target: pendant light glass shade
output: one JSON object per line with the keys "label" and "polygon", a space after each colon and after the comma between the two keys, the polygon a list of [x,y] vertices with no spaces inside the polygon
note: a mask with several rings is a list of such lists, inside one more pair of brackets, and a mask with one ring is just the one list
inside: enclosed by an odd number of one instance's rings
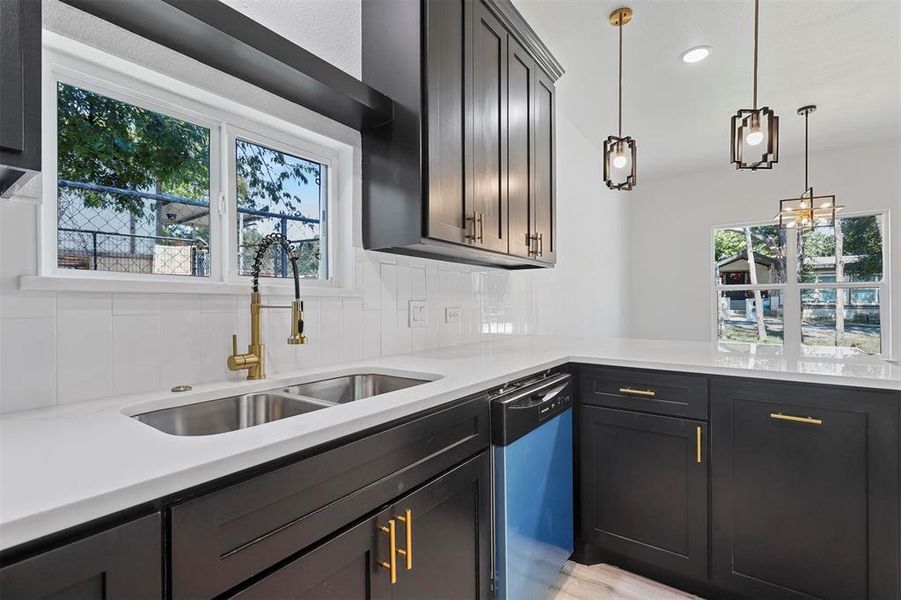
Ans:
{"label": "pendant light glass shade", "polygon": [[604,143],[604,179],[607,186],[611,189],[627,191],[632,189],[635,185],[636,149],[635,141],[630,137],[609,136]]}
{"label": "pendant light glass shade", "polygon": [[737,169],[755,170],[760,169],[771,169],[774,164],[778,162],[779,146],[779,119],[769,107],[757,107],[758,57],[759,7],[759,0],[755,0],[753,90],[753,109],[739,109],[731,121],[731,160]]}
{"label": "pendant light glass shade", "polygon": [[809,117],[816,109],[816,105],[808,105],[799,108],[797,112],[805,118],[805,160],[804,191],[799,197],[780,200],[779,213],[776,218],[781,229],[796,229],[801,231],[818,227],[833,227],[835,223],[836,213],[844,207],[836,204],[836,195],[817,196],[814,192],[813,187],[809,185]]}
{"label": "pendant light glass shade", "polygon": [[619,93],[618,134],[609,136],[603,143],[603,177],[608,188],[615,190],[627,191],[634,188],[636,181],[636,141],[630,137],[622,135],[622,58],[623,54],[622,33],[622,27],[632,20],[632,10],[626,6],[615,10],[609,15],[609,23],[619,29]]}

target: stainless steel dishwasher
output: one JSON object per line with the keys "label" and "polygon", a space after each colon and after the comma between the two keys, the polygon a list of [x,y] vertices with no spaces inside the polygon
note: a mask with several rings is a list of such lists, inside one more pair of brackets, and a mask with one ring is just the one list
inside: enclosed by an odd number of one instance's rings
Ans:
{"label": "stainless steel dishwasher", "polygon": [[573,550],[573,436],[571,375],[547,373],[513,383],[495,393],[491,401],[492,436],[494,475],[496,597],[500,600],[528,600],[542,598]]}

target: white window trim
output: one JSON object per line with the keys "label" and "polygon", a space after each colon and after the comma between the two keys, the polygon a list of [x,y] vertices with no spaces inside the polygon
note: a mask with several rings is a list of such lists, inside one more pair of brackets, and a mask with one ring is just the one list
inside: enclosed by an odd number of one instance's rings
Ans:
{"label": "white window trim", "polygon": [[[709,298],[711,310],[711,340],[715,348],[724,345],[731,347],[746,346],[752,353],[763,347],[767,348],[762,352],[771,352],[781,346],[773,344],[759,344],[735,342],[722,342],[718,339],[719,311],[718,300],[720,291],[780,290],[783,295],[783,343],[780,349],[786,354],[794,356],[819,354],[817,347],[804,347],[801,342],[801,291],[808,289],[832,289],[873,288],[879,289],[880,301],[880,329],[882,353],[878,355],[868,355],[888,360],[893,360],[891,310],[892,303],[891,294],[891,209],[867,210],[840,213],[839,218],[849,218],[869,216],[882,216],[882,229],[883,276],[880,282],[836,282],[802,283],[797,281],[798,259],[798,235],[786,234],[785,260],[785,283],[730,285],[721,284],[714,270],[712,274]],[[771,220],[711,226],[708,268],[715,268],[715,246],[714,235],[717,230],[775,225]]]}
{"label": "white window trim", "polygon": [[[234,186],[231,182],[233,151],[229,152],[229,141],[233,142],[235,135],[326,164],[329,170],[327,182],[329,207],[328,258],[329,278],[325,280],[301,280],[301,293],[308,296],[361,296],[362,292],[354,287],[353,229],[354,225],[354,147],[238,103],[55,33],[44,30],[42,72],[42,195],[37,235],[39,255],[37,274],[19,277],[19,289],[29,291],[84,291],[158,293],[247,294],[250,278],[238,276],[236,254],[230,238],[235,211]],[[56,82],[68,83],[208,128],[210,132],[210,200],[211,270],[209,278],[61,269],[57,268],[56,221],[57,168],[56,113]],[[267,278],[261,285],[263,293],[288,294],[294,292],[291,279]]]}

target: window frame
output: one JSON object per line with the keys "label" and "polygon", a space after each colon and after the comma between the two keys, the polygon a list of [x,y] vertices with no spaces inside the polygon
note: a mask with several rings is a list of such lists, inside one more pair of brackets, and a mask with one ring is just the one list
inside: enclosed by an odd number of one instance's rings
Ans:
{"label": "window frame", "polygon": [[[333,174],[338,159],[337,152],[296,139],[292,139],[279,132],[260,125],[253,131],[237,125],[228,126],[223,142],[226,153],[228,180],[223,187],[226,198],[223,223],[228,233],[228,282],[250,285],[251,276],[240,274],[237,255],[238,244],[237,231],[236,141],[241,140],[256,144],[303,159],[318,163],[326,167],[326,228],[331,228],[336,201],[335,197],[336,193]],[[325,238],[327,257],[326,261],[327,277],[316,279],[302,279],[303,284],[327,285],[335,279],[333,255],[336,250],[334,237],[329,230],[319,234]],[[294,282],[287,278],[267,278],[266,281],[278,286],[287,279],[292,287]]]}
{"label": "window frame", "polygon": [[[880,300],[880,333],[881,353],[865,355],[889,360],[893,358],[891,334],[891,242],[890,238],[891,208],[854,211],[840,214],[839,219],[873,216],[879,216],[882,220],[882,250],[883,272],[881,281],[841,282],[800,282],[798,277],[799,257],[799,232],[790,230],[785,237],[785,283],[779,283],[730,285],[721,283],[716,273],[715,234],[718,230],[774,225],[772,221],[757,221],[711,226],[708,268],[712,269],[712,279],[710,295],[711,305],[711,340],[715,347],[736,347],[745,346],[752,352],[758,352],[759,348],[780,349],[786,354],[802,356],[817,356],[823,354],[823,347],[802,345],[802,330],[801,291],[813,289],[878,289]],[[719,294],[723,291],[750,291],[778,290],[782,292],[783,302],[783,345],[723,341],[719,339]],[[838,346],[834,355],[841,355],[840,349],[846,347]]]}
{"label": "window frame", "polygon": [[[327,279],[302,279],[301,289],[316,295],[360,295],[353,287],[353,207],[358,193],[353,165],[357,150],[348,144],[230,100],[58,34],[44,32],[42,68],[42,197],[37,229],[38,251],[37,275],[20,279],[20,289],[96,289],[100,291],[141,291],[209,293],[243,293],[250,284],[250,277],[237,273],[236,204],[234,142],[236,138],[263,145],[323,164],[327,167],[326,192]],[[209,277],[69,269],[58,267],[57,228],[57,84],[72,85],[206,128],[210,131],[210,272]],[[267,293],[293,294],[292,278],[267,278],[262,286]]]}

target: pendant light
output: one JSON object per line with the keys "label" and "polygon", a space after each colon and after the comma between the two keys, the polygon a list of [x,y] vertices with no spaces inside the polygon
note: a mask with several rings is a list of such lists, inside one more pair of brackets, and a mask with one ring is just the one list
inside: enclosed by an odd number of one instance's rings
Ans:
{"label": "pendant light", "polygon": [[636,143],[631,137],[622,135],[622,65],[623,47],[622,28],[631,21],[633,12],[631,8],[624,7],[614,10],[609,16],[609,23],[619,29],[619,92],[618,101],[619,105],[618,134],[607,138],[603,144],[604,166],[604,180],[608,188],[615,190],[627,191],[634,188],[636,181]]}
{"label": "pendant light", "polygon": [[780,228],[805,230],[817,227],[834,227],[836,213],[843,207],[836,205],[836,195],[816,196],[812,188],[809,184],[809,138],[808,134],[809,117],[816,109],[816,105],[807,105],[798,109],[797,113],[805,118],[805,149],[804,192],[797,198],[780,200],[780,211],[777,216]]}
{"label": "pendant light", "polygon": [[731,118],[731,161],[736,165],[736,169],[771,169],[778,161],[779,139],[779,119],[769,107],[758,107],[758,44],[759,22],[759,0],[755,0],[754,9],[753,105],[753,109],[741,109]]}

